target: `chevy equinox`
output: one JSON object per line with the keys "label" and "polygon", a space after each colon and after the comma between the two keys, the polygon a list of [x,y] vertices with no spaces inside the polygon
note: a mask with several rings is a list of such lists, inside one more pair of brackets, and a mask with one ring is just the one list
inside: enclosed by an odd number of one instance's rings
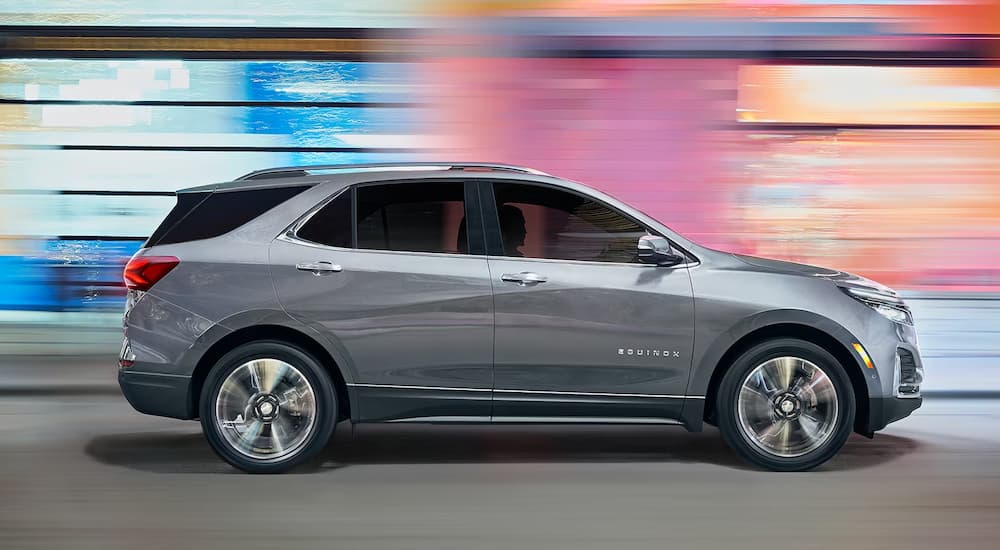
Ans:
{"label": "chevy equinox", "polygon": [[231,182],[179,190],[176,205],[124,269],[128,292],[118,376],[123,393],[134,408],[148,414],[200,421],[209,444],[222,459],[247,472],[281,472],[318,457],[339,422],[676,424],[698,432],[706,422],[717,426],[728,445],[747,461],[769,470],[806,470],[824,463],[839,451],[852,431],[869,436],[920,407],[923,371],[910,311],[896,292],[871,280],[834,270],[722,252],[699,246],[638,210],[593,189],[527,168],[495,164],[408,163],[400,164],[289,167],[256,171]]}

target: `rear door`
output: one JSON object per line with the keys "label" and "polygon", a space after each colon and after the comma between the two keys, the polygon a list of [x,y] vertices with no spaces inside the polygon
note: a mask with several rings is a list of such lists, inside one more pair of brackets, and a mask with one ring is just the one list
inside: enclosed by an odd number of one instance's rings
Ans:
{"label": "rear door", "polygon": [[591,198],[553,186],[508,181],[482,184],[490,269],[493,279],[495,313],[494,420],[670,422],[680,417],[693,347],[693,299],[687,267],[660,267],[639,263],[635,247],[639,238],[651,231],[623,213]]}
{"label": "rear door", "polygon": [[290,314],[323,332],[346,357],[360,405],[360,421],[408,420],[489,420],[491,405],[493,337],[492,289],[484,249],[476,188],[457,180],[413,182],[368,184],[348,189],[323,206],[292,234],[276,239],[271,248],[272,272],[280,302]]}

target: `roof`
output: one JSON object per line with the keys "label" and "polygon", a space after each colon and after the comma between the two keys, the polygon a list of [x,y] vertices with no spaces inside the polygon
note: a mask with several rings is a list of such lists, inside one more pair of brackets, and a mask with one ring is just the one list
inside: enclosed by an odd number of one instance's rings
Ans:
{"label": "roof", "polygon": [[[303,181],[301,178],[320,175],[335,175],[365,172],[411,172],[456,171],[488,172],[493,171],[548,176],[549,174],[530,168],[506,164],[455,162],[398,162],[392,163],[287,166],[258,170],[244,175],[232,181],[182,189],[177,193],[206,192],[224,190],[279,187],[289,185],[315,185],[322,182],[326,178],[315,178]],[[261,180],[284,180],[265,182]]]}

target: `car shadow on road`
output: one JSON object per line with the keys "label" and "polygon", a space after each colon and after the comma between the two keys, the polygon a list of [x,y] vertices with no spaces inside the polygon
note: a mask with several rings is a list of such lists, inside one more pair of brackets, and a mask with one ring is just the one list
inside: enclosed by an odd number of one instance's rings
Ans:
{"label": "car shadow on road", "polygon": [[[679,428],[636,426],[426,426],[364,425],[352,430],[351,424],[340,424],[334,439],[315,466],[297,469],[298,473],[314,473],[364,464],[543,463],[658,462],[703,463],[738,469],[752,469],[726,446],[715,429],[708,427],[701,433],[689,433]],[[150,432],[97,436],[88,443],[85,452],[102,463],[144,471],[167,473],[231,473],[236,471],[215,457],[201,433]],[[879,433],[873,441],[854,435],[836,458],[820,468],[818,472],[860,469],[879,465],[915,451],[919,446],[917,440]]]}

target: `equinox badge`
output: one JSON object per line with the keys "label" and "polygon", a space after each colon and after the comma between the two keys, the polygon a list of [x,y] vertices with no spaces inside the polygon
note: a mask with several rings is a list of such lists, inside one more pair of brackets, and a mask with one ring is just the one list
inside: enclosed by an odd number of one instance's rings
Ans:
{"label": "equinox badge", "polygon": [[618,348],[618,355],[627,356],[648,356],[657,357],[661,356],[666,357],[680,357],[680,352],[671,350],[651,349],[622,348]]}

